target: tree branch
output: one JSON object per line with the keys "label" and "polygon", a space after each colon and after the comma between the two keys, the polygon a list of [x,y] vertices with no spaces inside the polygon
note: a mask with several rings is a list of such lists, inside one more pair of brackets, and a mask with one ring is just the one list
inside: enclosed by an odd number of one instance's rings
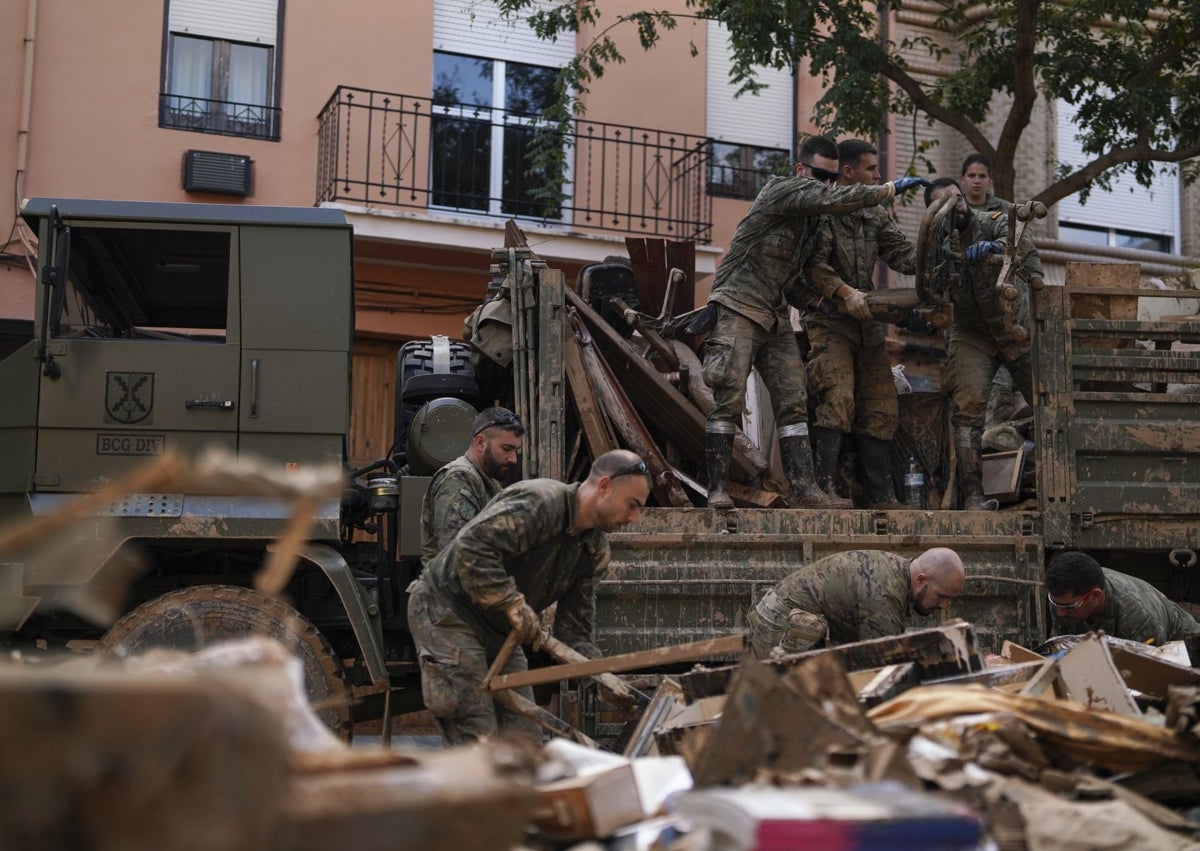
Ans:
{"label": "tree branch", "polygon": [[1081,190],[1106,170],[1125,163],[1142,160],[1152,160],[1162,162],[1180,162],[1200,156],[1200,141],[1190,146],[1173,150],[1156,149],[1147,143],[1111,150],[1093,160],[1066,177],[1047,187],[1033,199],[1051,205]]}
{"label": "tree branch", "polygon": [[[1018,0],[1015,30],[1016,36],[1013,47],[1013,100],[998,141],[993,164],[1014,164],[1016,149],[1024,130],[1028,127],[1037,98],[1035,75],[1036,22],[1039,9],[1039,0]],[[992,175],[997,195],[1004,198],[1011,198],[1015,189],[1015,169],[1002,166],[994,168]]]}
{"label": "tree branch", "polygon": [[936,120],[958,131],[978,150],[991,150],[991,144],[979,129],[961,114],[933,100],[918,81],[892,60],[888,58],[880,72],[904,91],[917,109],[924,111]]}
{"label": "tree branch", "polygon": [[1194,48],[1196,40],[1200,38],[1200,18],[1186,35],[1176,41],[1174,46],[1170,49],[1160,53],[1154,58],[1143,64],[1137,72],[1125,81],[1124,86],[1127,90],[1133,90],[1149,81],[1152,77],[1156,77],[1164,67],[1181,56],[1185,48]]}

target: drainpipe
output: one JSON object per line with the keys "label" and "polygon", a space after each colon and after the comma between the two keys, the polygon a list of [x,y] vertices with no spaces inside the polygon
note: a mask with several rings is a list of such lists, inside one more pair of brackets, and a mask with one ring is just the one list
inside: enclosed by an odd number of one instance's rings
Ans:
{"label": "drainpipe", "polygon": [[24,40],[24,64],[22,80],[21,101],[17,143],[16,176],[16,204],[20,203],[24,185],[24,177],[27,170],[28,148],[34,69],[34,51],[38,0],[27,0],[27,11],[26,30]]}
{"label": "drainpipe", "polygon": [[[878,130],[879,169],[881,174],[885,176],[890,174],[889,137],[888,131],[889,119],[886,109],[882,116]],[[890,33],[889,9],[887,0],[878,0],[876,7],[879,24],[879,35],[881,43],[886,51]],[[885,289],[889,283],[889,269],[883,261],[877,261],[876,284],[877,289]]]}

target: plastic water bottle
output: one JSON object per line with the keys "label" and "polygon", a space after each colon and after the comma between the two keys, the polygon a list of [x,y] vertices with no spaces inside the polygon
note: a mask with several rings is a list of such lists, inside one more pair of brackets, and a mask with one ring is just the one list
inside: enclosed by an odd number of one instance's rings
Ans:
{"label": "plastic water bottle", "polygon": [[925,508],[925,477],[914,456],[910,456],[908,467],[904,477],[904,502],[911,507],[921,509]]}

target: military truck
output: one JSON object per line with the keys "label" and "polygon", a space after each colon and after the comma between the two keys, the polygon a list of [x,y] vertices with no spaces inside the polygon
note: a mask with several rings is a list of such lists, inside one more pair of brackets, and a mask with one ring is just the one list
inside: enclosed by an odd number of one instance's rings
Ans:
{"label": "military truck", "polygon": [[[1200,521],[1200,317],[1139,318],[1139,301],[1179,298],[1195,312],[1196,291],[1139,289],[1139,269],[1130,265],[1072,263],[1064,285],[1033,289],[1032,332],[1035,366],[1031,463],[1036,470],[1034,494],[1000,511],[920,510],[802,510],[744,507],[725,512],[709,511],[688,487],[692,505],[646,509],[636,528],[613,535],[609,578],[600,584],[597,616],[600,645],[610,652],[638,650],[672,642],[710,638],[741,626],[746,612],[760,594],[803,562],[848,549],[885,549],[913,555],[931,546],[949,546],[961,553],[969,573],[966,590],[944,616],[972,621],[984,647],[997,652],[1005,639],[1035,646],[1048,636],[1051,625],[1043,580],[1045,564],[1060,550],[1088,550],[1105,565],[1147,579],[1178,602],[1200,603],[1200,571],[1195,563]],[[527,472],[560,477],[579,453],[579,421],[586,406],[560,386],[571,343],[567,326],[581,319],[590,339],[581,348],[596,348],[645,421],[646,431],[674,442],[663,457],[691,456],[693,474],[702,476],[702,416],[684,400],[686,382],[660,363],[665,335],[681,326],[633,283],[615,315],[640,328],[641,335],[615,331],[590,296],[595,290],[619,291],[621,287],[588,287],[586,268],[574,292],[524,248],[495,252],[512,306],[513,364],[515,406],[535,426]],[[912,431],[893,467],[899,485],[908,454],[916,455],[929,480],[946,475],[939,440],[945,404],[938,393],[901,395],[902,422],[917,409],[935,410],[932,429]],[[679,463],[666,465],[661,478],[690,485]],[[626,309],[638,297],[651,313]],[[1014,463],[1006,468],[1018,480],[1022,469]]]}
{"label": "military truck", "polygon": [[[649,336],[619,326],[628,313],[610,298],[623,288],[566,280],[525,247],[495,252],[493,297],[470,323],[476,350],[442,338],[405,345],[397,364],[396,443],[383,459],[348,473],[346,494],[320,504],[298,567],[280,600],[254,591],[252,579],[290,519],[290,505],[260,497],[176,492],[128,494],[86,517],[72,540],[91,540],[90,558],[0,551],[0,613],[8,647],[85,648],[119,653],[248,633],[276,634],[295,649],[305,663],[308,688],[332,728],[346,733],[354,721],[419,705],[415,664],[405,622],[404,590],[419,567],[419,504],[430,474],[461,451],[478,400],[508,393],[528,426],[523,475],[575,476],[580,468],[580,413],[569,397],[567,327],[581,311],[619,380],[670,400],[681,390],[642,356]],[[352,230],[338,211],[34,198],[22,212],[39,237],[36,318],[0,327],[0,380],[7,402],[0,412],[0,510],[6,518],[48,516],[167,450],[190,455],[213,443],[284,469],[346,460],[353,323]],[[758,595],[801,563],[847,548],[882,548],[911,554],[937,544],[956,548],[969,566],[968,591],[948,614],[972,620],[989,650],[1006,638],[1034,644],[1049,631],[1042,576],[1047,558],[1065,548],[1087,549],[1107,564],[1147,578],[1179,600],[1200,601],[1194,553],[1200,533],[1200,355],[1200,322],[1138,320],[1136,314],[1078,309],[1088,300],[1128,304],[1130,289],[1104,286],[1102,271],[1079,266],[1064,287],[1045,287],[1035,299],[1037,497],[1034,503],[1003,511],[736,509],[721,513],[696,505],[648,508],[635,528],[613,535],[613,559],[597,600],[598,640],[607,653],[630,651],[725,634],[739,627]],[[142,564],[114,627],[87,617],[72,591],[121,575],[134,552]],[[683,437],[702,441],[702,420],[669,424]],[[602,317],[574,289],[617,306]],[[352,706],[344,698],[349,688],[370,694]]]}
{"label": "military truck", "polygon": [[[0,382],[7,402],[0,413],[0,516],[8,520],[51,516],[80,495],[99,491],[168,450],[191,459],[215,446],[281,471],[345,462],[349,427],[354,284],[351,228],[339,211],[33,198],[21,212],[39,238],[35,319],[4,324]],[[405,627],[404,590],[419,569],[419,508],[429,472],[461,452],[469,437],[471,381],[451,365],[465,361],[465,347],[442,340],[407,346],[397,367],[409,393],[397,396],[398,420],[411,429],[409,476],[398,476],[405,448],[361,470],[348,470],[346,495],[318,504],[300,565],[283,595],[291,604],[252,589],[268,547],[285,529],[293,507],[284,500],[225,493],[138,493],[122,495],[73,527],[72,537],[47,553],[5,552],[0,558],[0,633],[12,647],[85,648],[124,652],[253,633],[279,636],[303,658],[309,692],[332,728],[346,734],[355,718],[382,712],[394,684],[415,683],[416,669]],[[81,603],[107,584],[117,585],[135,556],[140,570],[111,630]],[[359,686],[375,694],[352,710],[346,691]]]}

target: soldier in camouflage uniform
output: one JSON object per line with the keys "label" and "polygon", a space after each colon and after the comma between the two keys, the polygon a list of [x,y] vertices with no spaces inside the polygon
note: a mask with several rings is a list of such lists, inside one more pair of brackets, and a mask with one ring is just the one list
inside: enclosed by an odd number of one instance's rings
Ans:
{"label": "soldier in camouflage uniform", "polygon": [[[996,509],[996,501],[985,498],[982,485],[982,434],[993,377],[1002,363],[1007,365],[1015,387],[1028,399],[1033,399],[1031,340],[1019,340],[1004,326],[1004,304],[996,285],[1001,267],[983,263],[988,254],[1003,252],[1008,223],[1006,214],[998,211],[987,213],[969,210],[956,180],[939,177],[925,193],[926,205],[949,193],[959,197],[952,218],[952,230],[943,243],[948,254],[955,238],[962,247],[962,261],[947,258],[941,268],[942,289],[948,292],[955,316],[947,336],[947,359],[943,370],[942,390],[951,396],[954,406],[952,421],[957,462],[957,478],[963,509]],[[1042,273],[1040,261],[1028,229],[1016,249],[1021,267],[1011,280],[1019,296],[1011,305],[1013,323],[1030,330],[1029,288],[1026,277]]]}
{"label": "soldier in camouflage uniform", "polygon": [[1061,634],[1077,634],[1100,630],[1111,636],[1158,645],[1200,634],[1200,626],[1194,617],[1143,580],[1103,567],[1090,556],[1079,552],[1064,552],[1055,557],[1047,569],[1046,579],[1049,602],[1054,612],[1056,629]]}
{"label": "soldier in camouflage uniform", "polygon": [[946,608],[962,591],[966,577],[960,557],[950,548],[933,548],[910,560],[891,552],[864,550],[835,553],[801,567],[764,595],[748,616],[751,650],[757,658],[766,659],[777,649],[785,654],[801,652],[822,645],[828,646],[903,633],[911,610],[925,616]]}
{"label": "soldier in camouflage uniform", "polygon": [[[492,500],[426,567],[409,589],[408,622],[418,653],[425,704],[436,719],[446,744],[453,745],[494,735],[501,726],[541,742],[540,730],[533,722],[496,704],[481,683],[510,630],[515,631],[520,642],[539,650],[543,634],[540,612],[557,602],[553,635],[590,659],[601,655],[593,637],[595,585],[610,555],[607,533],[636,520],[650,492],[650,477],[645,463],[633,453],[616,449],[597,458],[585,482],[568,485],[548,478],[515,483]],[[526,654],[517,646],[501,673],[527,671]],[[531,701],[531,688],[516,690]]]}
{"label": "soldier in camouflage uniform", "polygon": [[715,398],[707,420],[706,456],[710,507],[726,509],[733,505],[728,493],[728,470],[736,429],[744,410],[746,380],[756,366],[771,396],[785,472],[798,505],[815,508],[847,503],[833,500],[815,485],[807,419],[807,403],[803,365],[788,314],[787,301],[813,247],[820,214],[843,214],[881,203],[901,191],[928,183],[919,178],[907,178],[877,186],[830,187],[837,174],[836,145],[821,137],[811,137],[802,143],[795,177],[771,179],[759,193],[746,217],[741,221],[718,271],[709,298],[708,311],[715,313],[715,326],[705,345],[703,376]]}
{"label": "soldier in camouflage uniform", "polygon": [[482,411],[472,423],[472,439],[467,451],[438,470],[433,477],[422,501],[422,562],[427,565],[468,521],[478,514],[489,501],[504,488],[502,482],[516,466],[525,430],[519,419],[510,409],[493,406]]}
{"label": "soldier in camouflage uniform", "polygon": [[996,197],[992,191],[991,160],[982,154],[972,153],[963,161],[960,177],[960,182],[967,204],[971,209],[989,213],[998,211],[1008,213],[1012,205],[1010,201]]}
{"label": "soldier in camouflage uniform", "polygon": [[[877,262],[882,259],[891,269],[908,275],[915,272],[915,249],[882,206],[875,206],[845,215],[823,217],[817,247],[807,270],[811,296],[803,315],[811,347],[807,367],[808,384],[817,401],[812,426],[817,485],[831,495],[835,493],[843,435],[854,431],[866,486],[867,508],[903,508],[896,498],[891,471],[891,445],[899,420],[899,405],[889,356],[885,347],[885,324],[875,321],[862,293],[874,291]],[[863,140],[851,139],[839,143],[839,185],[874,184],[879,180],[877,147]]]}

